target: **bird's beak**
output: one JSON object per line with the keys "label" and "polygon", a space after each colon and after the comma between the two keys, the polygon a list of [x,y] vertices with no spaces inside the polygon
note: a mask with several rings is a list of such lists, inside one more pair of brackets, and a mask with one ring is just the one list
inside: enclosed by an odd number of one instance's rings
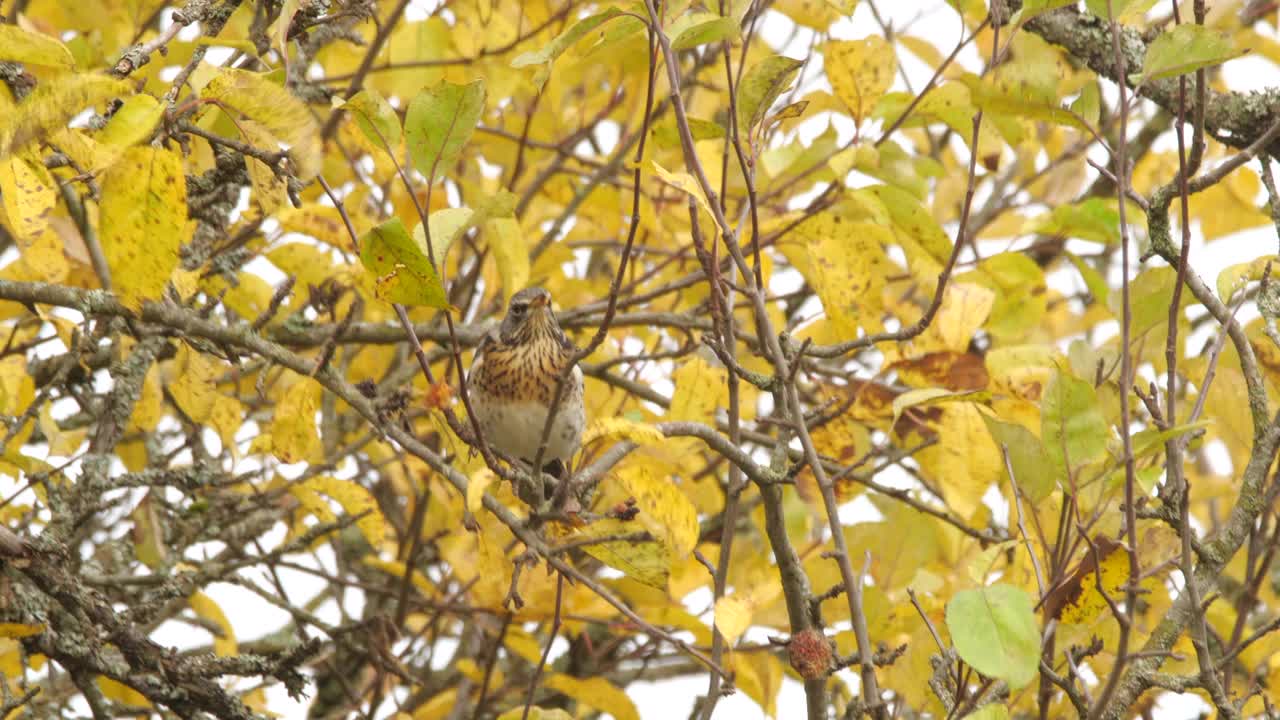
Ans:
{"label": "bird's beak", "polygon": [[531,306],[538,308],[546,307],[549,303],[549,297],[545,295],[540,295],[534,297],[530,302]]}

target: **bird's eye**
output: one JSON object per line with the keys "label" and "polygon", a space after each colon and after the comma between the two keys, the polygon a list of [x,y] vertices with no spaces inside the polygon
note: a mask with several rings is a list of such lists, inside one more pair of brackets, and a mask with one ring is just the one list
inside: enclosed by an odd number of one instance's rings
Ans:
{"label": "bird's eye", "polygon": [[516,316],[520,316],[523,315],[527,308],[527,306],[523,304],[513,304],[511,307],[511,313]]}

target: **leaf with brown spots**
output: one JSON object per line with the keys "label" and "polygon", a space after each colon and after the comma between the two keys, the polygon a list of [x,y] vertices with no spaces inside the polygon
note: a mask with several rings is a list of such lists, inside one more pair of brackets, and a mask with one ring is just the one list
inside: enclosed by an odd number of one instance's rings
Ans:
{"label": "leaf with brown spots", "polygon": [[926,354],[916,358],[901,360],[891,365],[890,369],[896,371],[900,380],[905,383],[917,387],[934,387],[939,386],[954,391],[980,390],[986,388],[989,378],[983,359],[974,354],[948,351],[940,351]]}
{"label": "leaf with brown spots", "polygon": [[854,119],[859,122],[870,114],[872,108],[893,82],[896,60],[892,46],[881,37],[872,36],[856,41],[831,41],[823,49],[827,75],[836,94],[845,103]]}
{"label": "leaf with brown spots", "polygon": [[148,146],[128,148],[118,163],[108,170],[103,179],[100,227],[100,240],[111,272],[113,288],[126,306],[138,311],[144,301],[159,299],[177,263],[187,221],[186,186],[182,161],[175,152]]}

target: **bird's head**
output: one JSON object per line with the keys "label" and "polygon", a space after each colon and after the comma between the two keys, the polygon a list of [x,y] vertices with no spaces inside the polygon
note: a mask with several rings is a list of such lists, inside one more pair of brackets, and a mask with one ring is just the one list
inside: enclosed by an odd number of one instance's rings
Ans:
{"label": "bird's head", "polygon": [[514,294],[510,300],[507,312],[500,329],[502,340],[506,342],[526,342],[542,337],[558,340],[562,335],[551,308],[551,294],[541,287],[529,287]]}

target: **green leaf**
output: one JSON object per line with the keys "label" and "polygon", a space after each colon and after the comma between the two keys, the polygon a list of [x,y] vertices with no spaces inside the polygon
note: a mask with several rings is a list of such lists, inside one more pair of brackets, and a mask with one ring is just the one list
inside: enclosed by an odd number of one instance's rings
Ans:
{"label": "green leaf", "polygon": [[1056,483],[1046,450],[1040,439],[1024,426],[995,419],[984,414],[983,418],[997,446],[1007,449],[1015,480],[1022,495],[1031,503],[1036,503],[1049,496],[1056,487]]}
{"label": "green leaf", "polygon": [[[442,264],[448,249],[458,237],[475,224],[474,217],[476,211],[462,206],[461,208],[445,208],[432,213],[429,217],[430,246],[433,258],[437,264]],[[419,222],[414,228],[413,235],[415,242],[422,247],[427,247],[426,236]]]}
{"label": "green leaf", "polygon": [[405,134],[414,167],[432,182],[452,166],[473,133],[484,110],[485,88],[483,80],[477,80],[465,85],[458,85],[445,81],[433,88],[419,93],[409,104],[406,115]]}
{"label": "green leaf", "polygon": [[1265,255],[1248,262],[1229,266],[1220,272],[1216,282],[1217,291],[1221,300],[1225,303],[1229,304],[1234,293],[1243,288],[1250,282],[1260,281],[1267,267],[1271,265],[1273,272],[1280,263],[1280,256],[1272,255]]}
{"label": "green leaf", "polygon": [[370,230],[362,237],[360,255],[362,264],[377,277],[376,290],[378,297],[388,302],[410,305],[424,305],[437,308],[448,308],[448,302],[440,278],[428,259],[425,247],[416,243],[397,217]]}
{"label": "green leaf", "polygon": [[[430,244],[437,266],[444,263],[446,253],[453,243],[468,230],[497,218],[513,218],[518,200],[514,194],[506,190],[499,190],[495,195],[485,198],[480,198],[474,210],[466,207],[440,209],[429,216]],[[426,239],[421,223],[417,223],[412,234],[420,247],[427,248]]]}
{"label": "green leaf", "polygon": [[1155,80],[1174,77],[1193,72],[1199,69],[1217,65],[1244,54],[1244,51],[1236,50],[1229,38],[1204,26],[1190,23],[1180,25],[1157,36],[1148,48],[1138,80],[1140,85]]}
{"label": "green leaf", "polygon": [[[1140,274],[1131,281],[1130,291],[1131,303],[1131,337],[1136,339],[1142,334],[1161,326],[1167,325],[1170,307],[1177,282],[1177,273],[1175,269],[1166,266],[1148,269]],[[1122,295],[1114,292],[1110,298],[1109,308],[1116,317],[1120,317],[1122,313]],[[1184,307],[1190,302],[1188,293],[1182,293],[1181,303]]]}
{"label": "green leaf", "polygon": [[[652,134],[655,144],[661,149],[667,150],[679,148],[681,143],[677,126],[673,118],[663,122],[657,123],[652,130]],[[692,117],[687,117],[688,126],[694,141],[723,138],[725,134],[724,128],[715,122]]]}
{"label": "green leaf", "polygon": [[1100,99],[1098,86],[1096,82],[1090,82],[1084,86],[1076,100],[1071,103],[1070,108],[1080,119],[1090,127],[1097,128],[1100,116]]}
{"label": "green leaf", "polygon": [[1165,443],[1186,434],[1195,432],[1211,425],[1213,421],[1206,419],[1202,419],[1195,422],[1183,424],[1162,430],[1152,429],[1143,430],[1133,435],[1132,447],[1135,458],[1163,451]]}
{"label": "green leaf", "polygon": [[1056,207],[1051,213],[1030,220],[1028,229],[1032,232],[1049,235],[1058,235],[1111,245],[1119,241],[1119,215],[1116,209],[1107,201],[1100,198],[1091,198],[1080,203]]}
{"label": "green leaf", "polygon": [[364,89],[340,105],[342,108],[350,112],[364,135],[376,146],[395,152],[401,138],[401,128],[398,116],[395,111],[382,95],[372,89]]}
{"label": "green leaf", "polygon": [[[1090,0],[1086,0],[1086,8],[1088,12],[1096,16],[1105,20],[1115,18],[1119,18],[1129,11],[1130,7],[1140,0]],[[1147,2],[1147,0],[1141,0],[1143,2]]]}
{"label": "green leaf", "polygon": [[736,39],[740,33],[740,27],[739,22],[730,17],[719,17],[697,23],[680,32],[672,42],[672,50],[684,50],[696,47],[700,45],[722,41]]}
{"label": "green leaf", "polygon": [[1102,413],[1097,395],[1092,385],[1056,368],[1042,396],[1041,419],[1041,439],[1047,452],[1049,463],[1060,482],[1066,482],[1071,471],[1099,458],[1105,451],[1108,438],[1108,426]]}
{"label": "green leaf", "polygon": [[523,53],[515,57],[511,62],[511,68],[520,68],[536,65],[542,66],[535,76],[535,85],[540,91],[549,73],[550,67],[558,57],[596,28],[610,20],[624,14],[622,10],[616,7],[612,7],[602,12],[583,19],[558,36],[542,49]]}
{"label": "green leaf", "polygon": [[918,243],[933,259],[940,263],[946,264],[952,251],[953,245],[948,235],[929,212],[908,191],[896,186],[886,185],[876,185],[870,189],[882,202],[889,213],[895,226]]}
{"label": "green leaf", "polygon": [[1028,120],[1036,120],[1083,129],[1083,125],[1073,112],[1059,106],[1054,96],[1034,91],[1027,84],[1003,78],[998,82],[990,77],[982,78],[972,75],[966,75],[960,79],[970,90],[972,102],[984,112],[1013,116]]}
{"label": "green leaf", "polygon": [[108,170],[102,181],[102,199],[99,227],[101,245],[111,272],[113,289],[120,294],[122,303],[137,311],[144,300],[158,300],[178,262],[178,253],[187,222],[186,181],[181,158],[173,152],[148,146],[136,146],[128,149],[120,160]]}
{"label": "green leaf", "polygon": [[304,102],[266,74],[224,68],[208,83],[202,92],[203,100],[215,100],[225,108],[234,109],[262,125],[279,141],[289,146],[289,153],[300,179],[307,180],[315,176],[320,170],[323,151],[318,124]]}
{"label": "green leaf", "polygon": [[1109,297],[1110,289],[1102,275],[1086,261],[1073,253],[1066,252],[1066,256],[1079,272],[1088,290],[1096,302],[1106,305]]}
{"label": "green leaf", "polygon": [[988,587],[958,592],[946,607],[946,622],[957,651],[961,658],[984,675],[1006,681],[1012,690],[1025,686],[1037,676],[1040,651],[1040,636],[1030,596],[1024,590],[1003,584],[997,584]]}
{"label": "green leaf", "polygon": [[996,293],[991,313],[983,327],[1000,343],[1020,341],[1042,321],[1047,306],[1045,275],[1040,266],[1021,252],[1006,252],[990,256],[980,262],[976,271],[956,279],[965,282],[976,282],[992,290]]}
{"label": "green leaf", "polygon": [[4,61],[69,68],[73,68],[76,62],[69,49],[57,39],[41,33],[29,31],[12,24],[0,24],[0,61]]}
{"label": "green leaf", "polygon": [[764,118],[770,108],[780,95],[792,84],[803,65],[802,61],[775,55],[762,60],[749,70],[738,87],[738,125],[740,130],[747,133]]}

